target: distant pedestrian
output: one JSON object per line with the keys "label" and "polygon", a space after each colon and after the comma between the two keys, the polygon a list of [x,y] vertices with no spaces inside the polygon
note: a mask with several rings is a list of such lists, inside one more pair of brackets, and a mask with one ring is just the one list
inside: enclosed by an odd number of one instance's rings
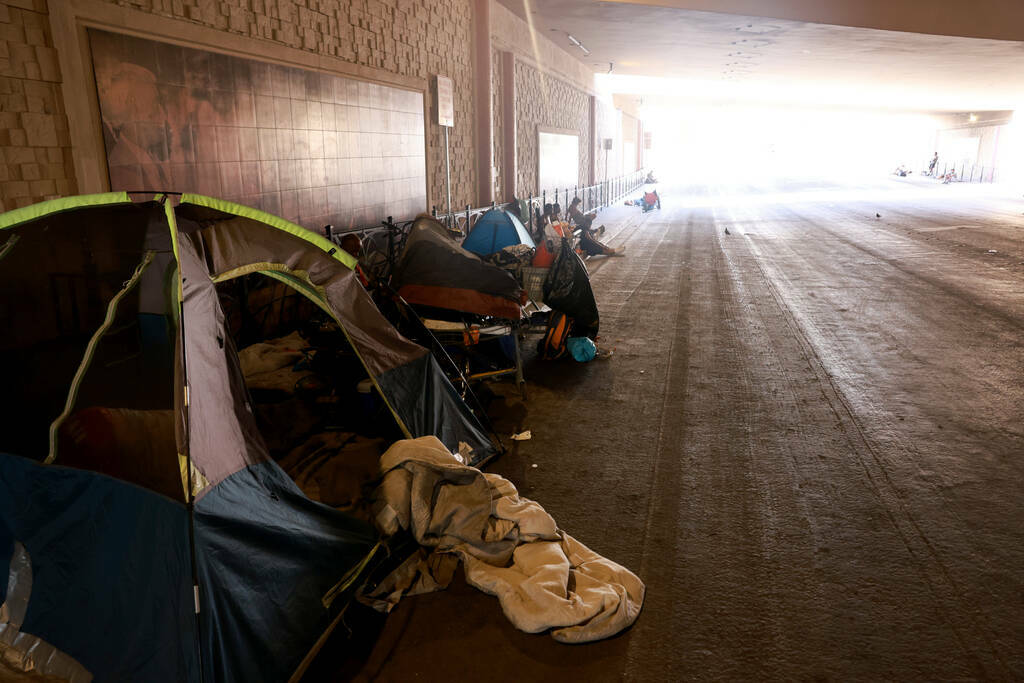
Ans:
{"label": "distant pedestrian", "polygon": [[938,161],[938,154],[936,151],[929,164],[928,173],[930,176],[934,176]]}

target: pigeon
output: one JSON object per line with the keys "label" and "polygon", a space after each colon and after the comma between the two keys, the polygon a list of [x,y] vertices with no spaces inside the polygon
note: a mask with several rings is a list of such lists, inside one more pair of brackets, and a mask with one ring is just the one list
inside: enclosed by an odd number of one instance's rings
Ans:
{"label": "pigeon", "polygon": [[728,235],[731,234],[728,229],[727,226],[724,230],[724,234]]}
{"label": "pigeon", "polygon": [[876,213],[876,218],[881,218],[881,215],[878,213]]}

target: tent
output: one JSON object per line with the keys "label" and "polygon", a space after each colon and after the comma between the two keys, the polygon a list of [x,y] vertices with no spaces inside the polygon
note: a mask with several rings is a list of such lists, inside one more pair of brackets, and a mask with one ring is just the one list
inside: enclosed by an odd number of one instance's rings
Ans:
{"label": "tent", "polygon": [[494,454],[493,446],[426,349],[405,339],[382,317],[352,272],[353,260],[327,240],[267,213],[207,197],[150,195],[135,202],[124,192],[53,200],[0,215],[0,342],[7,380],[0,404],[0,655],[16,658],[31,650],[37,669],[74,679],[121,680],[286,680],[304,668],[364,579],[388,552],[371,524],[309,499],[267,453],[217,294],[217,283],[259,272],[289,285],[337,321],[402,433],[409,437],[432,434],[476,463]]}
{"label": "tent", "polygon": [[534,248],[535,244],[519,218],[505,209],[493,208],[481,215],[463,242],[463,248],[474,253],[485,257],[495,253],[508,246],[522,244]]}
{"label": "tent", "polygon": [[392,287],[409,303],[516,320],[522,316],[520,306],[525,303],[525,294],[513,275],[507,271],[484,261],[477,255],[461,247],[449,237],[444,227],[433,218],[423,215],[414,221],[392,278]]}

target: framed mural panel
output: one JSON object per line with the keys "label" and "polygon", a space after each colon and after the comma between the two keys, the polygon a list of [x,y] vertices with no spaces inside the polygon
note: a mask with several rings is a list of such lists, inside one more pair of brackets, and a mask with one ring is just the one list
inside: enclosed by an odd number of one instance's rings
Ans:
{"label": "framed mural panel", "polygon": [[423,93],[305,69],[285,66],[98,30],[88,29],[111,189],[193,192],[219,197],[262,209],[317,231],[329,223],[338,228],[376,224],[386,216],[409,217],[427,208]]}
{"label": "framed mural panel", "polygon": [[578,184],[579,164],[579,135],[571,131],[538,127],[538,191],[571,188]]}

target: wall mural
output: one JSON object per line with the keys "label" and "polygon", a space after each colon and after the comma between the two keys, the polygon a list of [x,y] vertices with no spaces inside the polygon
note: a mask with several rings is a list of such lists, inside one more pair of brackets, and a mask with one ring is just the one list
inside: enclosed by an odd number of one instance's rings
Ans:
{"label": "wall mural", "polygon": [[409,217],[427,208],[423,94],[308,70],[277,65],[89,29],[111,188],[115,190],[160,190],[201,193],[253,206],[316,230],[330,223],[337,227],[374,225],[387,216]]}

